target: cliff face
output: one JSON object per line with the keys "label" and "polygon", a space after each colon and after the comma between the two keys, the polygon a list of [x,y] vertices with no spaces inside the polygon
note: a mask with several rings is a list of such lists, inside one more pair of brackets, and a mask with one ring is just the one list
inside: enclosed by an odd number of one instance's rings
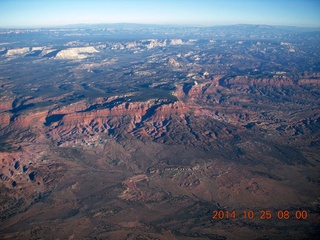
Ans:
{"label": "cliff face", "polygon": [[46,124],[49,125],[48,136],[49,136],[56,141],[60,141],[60,144],[68,139],[74,139],[89,138],[95,135],[98,135],[102,133],[109,135],[116,135],[121,133],[125,133],[129,134],[135,132],[137,128],[142,128],[145,123],[150,121],[155,123],[165,121],[163,120],[168,119],[173,115],[181,115],[189,110],[181,103],[166,103],[154,101],[146,102],[122,103],[109,109],[100,109],[87,112],[83,111],[75,112],[68,112],[64,109],[58,110],[51,112],[47,119],[58,116],[57,121]]}

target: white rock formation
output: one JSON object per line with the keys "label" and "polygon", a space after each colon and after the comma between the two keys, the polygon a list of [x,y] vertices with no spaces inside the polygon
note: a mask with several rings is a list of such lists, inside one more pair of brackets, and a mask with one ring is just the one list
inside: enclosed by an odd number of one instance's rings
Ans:
{"label": "white rock formation", "polygon": [[181,64],[172,57],[170,57],[168,61],[169,65],[170,65],[175,68],[177,68],[181,67]]}
{"label": "white rock formation", "polygon": [[173,39],[170,41],[170,45],[182,45],[185,43],[180,39]]}
{"label": "white rock formation", "polygon": [[96,48],[89,46],[91,47],[86,47],[70,48],[63,50],[59,51],[56,56],[55,59],[83,59],[87,57],[86,53],[93,53],[100,52],[95,49]]}
{"label": "white rock formation", "polygon": [[116,43],[112,45],[111,49],[114,50],[124,50],[125,48],[126,47],[122,44],[120,43]]}
{"label": "white rock formation", "polygon": [[126,44],[126,49],[136,48],[138,45],[136,42],[130,42]]}
{"label": "white rock formation", "polygon": [[167,44],[166,40],[163,42],[159,41],[156,39],[151,39],[147,41],[151,41],[145,46],[149,49],[151,49],[155,47],[165,47]]}
{"label": "white rock formation", "polygon": [[29,47],[25,47],[23,48],[9,49],[6,54],[6,56],[22,55],[30,51],[30,48]]}
{"label": "white rock formation", "polygon": [[31,51],[36,51],[43,50],[45,48],[43,47],[32,47]]}

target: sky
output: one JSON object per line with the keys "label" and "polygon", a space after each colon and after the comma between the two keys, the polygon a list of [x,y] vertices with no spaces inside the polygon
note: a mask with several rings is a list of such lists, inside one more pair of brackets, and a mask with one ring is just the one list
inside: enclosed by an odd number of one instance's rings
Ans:
{"label": "sky", "polygon": [[72,24],[113,23],[127,23],[160,24],[206,26],[238,24],[260,24],[290,26],[320,27],[320,0],[0,0],[0,27],[42,27],[59,26]]}

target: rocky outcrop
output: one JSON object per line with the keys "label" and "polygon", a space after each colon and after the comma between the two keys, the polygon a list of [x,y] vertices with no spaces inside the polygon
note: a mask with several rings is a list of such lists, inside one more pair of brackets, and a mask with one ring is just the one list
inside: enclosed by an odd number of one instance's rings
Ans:
{"label": "rocky outcrop", "polygon": [[170,41],[170,45],[181,45],[186,44],[180,39],[173,39]]}
{"label": "rocky outcrop", "polygon": [[31,51],[42,51],[44,48],[45,47],[32,47]]}
{"label": "rocky outcrop", "polygon": [[29,47],[25,47],[21,48],[9,49],[6,54],[6,56],[22,55],[27,53],[31,50],[30,49]]}
{"label": "rocky outcrop", "polygon": [[87,57],[87,53],[88,54],[99,52],[93,47],[80,47],[76,48],[71,48],[63,50],[60,51],[56,54],[55,59],[83,59]]}
{"label": "rocky outcrop", "polygon": [[170,57],[168,61],[168,63],[171,67],[178,68],[182,66],[179,62],[172,57]]}
{"label": "rocky outcrop", "polygon": [[146,45],[147,49],[151,49],[157,47],[165,47],[167,45],[167,41],[166,40],[162,42],[156,39],[151,39],[147,41],[145,47]]}
{"label": "rocky outcrop", "polygon": [[138,46],[137,42],[130,42],[126,44],[125,48],[128,49],[136,48]]}

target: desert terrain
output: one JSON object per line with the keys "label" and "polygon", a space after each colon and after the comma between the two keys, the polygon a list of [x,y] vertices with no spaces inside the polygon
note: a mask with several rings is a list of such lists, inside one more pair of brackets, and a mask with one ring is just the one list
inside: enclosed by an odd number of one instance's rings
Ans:
{"label": "desert terrain", "polygon": [[[318,46],[320,32],[255,25],[245,25],[210,28],[183,28],[125,25],[89,26],[91,27],[21,30],[0,29],[0,239],[314,239],[319,233],[320,183],[320,97],[320,50]],[[236,217],[213,218],[215,210],[225,212],[236,211]],[[271,211],[271,219],[261,218],[261,211]],[[244,215],[252,210],[256,216],[250,219]],[[307,212],[305,219],[299,218],[299,211]],[[288,210],[288,218],[278,214]]]}

